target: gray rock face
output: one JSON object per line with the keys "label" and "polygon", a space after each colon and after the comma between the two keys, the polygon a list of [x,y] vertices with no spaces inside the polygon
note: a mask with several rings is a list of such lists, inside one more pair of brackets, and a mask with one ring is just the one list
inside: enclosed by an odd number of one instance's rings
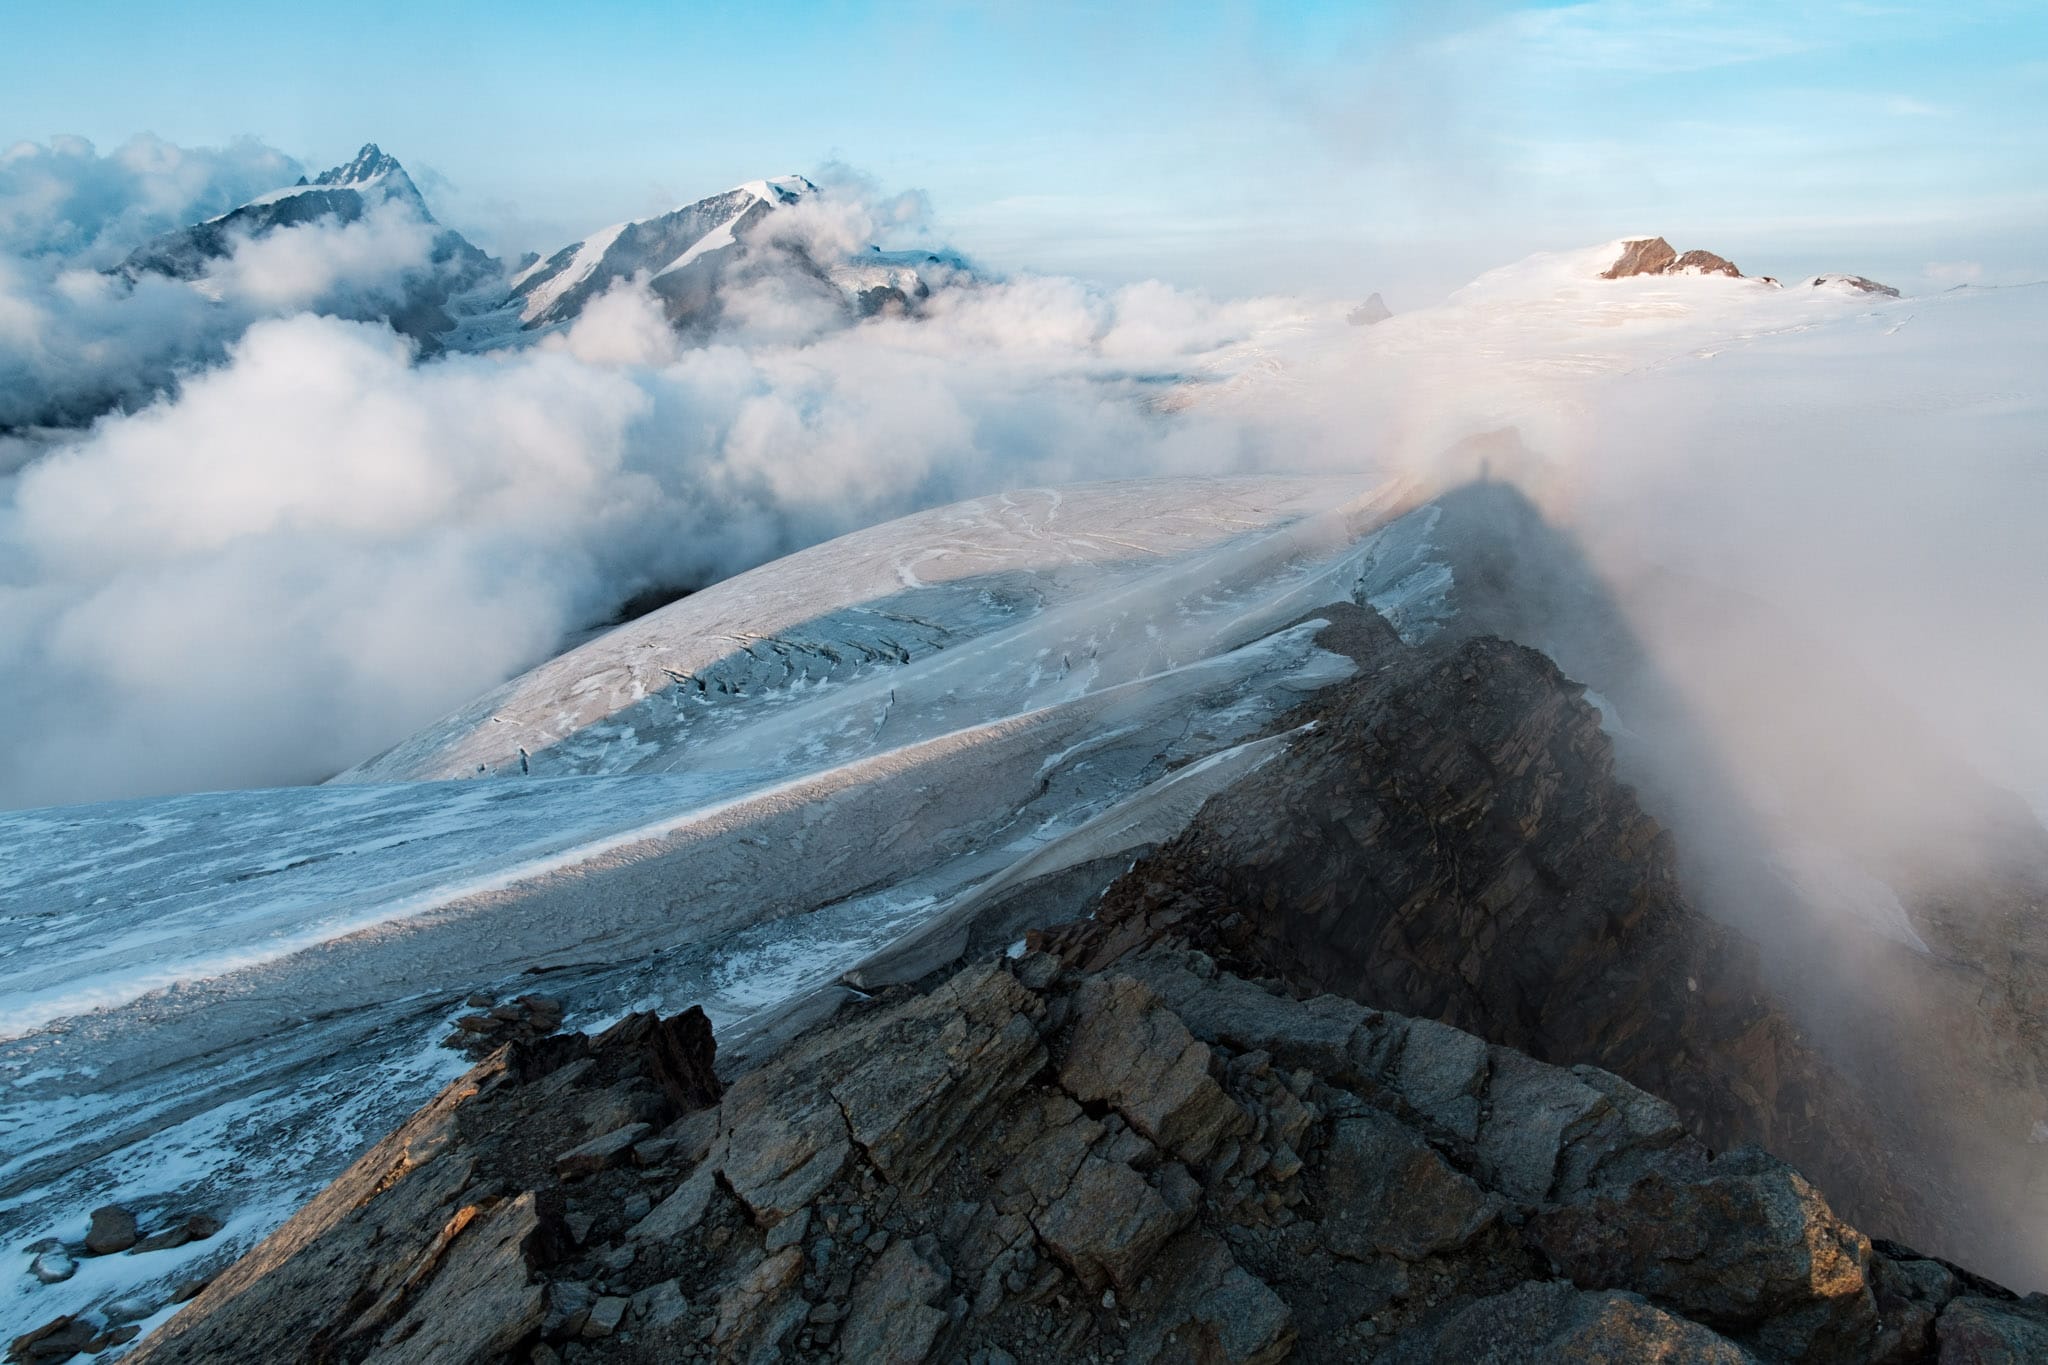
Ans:
{"label": "gray rock face", "polygon": [[950,1282],[945,1270],[922,1259],[909,1242],[897,1241],[872,1265],[855,1290],[842,1338],[842,1353],[849,1359],[875,1362],[879,1365],[914,1365],[926,1359],[939,1333],[947,1324],[948,1314],[937,1305]]}
{"label": "gray rock face", "polygon": [[1785,1165],[1751,1149],[1724,1156],[1694,1178],[1678,1179],[1659,1171],[1615,1192],[1597,1191],[1533,1220],[1532,1240],[1581,1288],[1635,1288],[1721,1330],[1746,1334],[1772,1348],[1771,1354],[1807,1360],[1864,1360],[1879,1336],[1879,1315],[1870,1283],[1870,1241],[1835,1217],[1817,1191]]}
{"label": "gray rock face", "polygon": [[965,1361],[1116,1359],[1144,1362],[1651,1360],[1655,1361],[2029,1359],[2041,1312],[1961,1270],[1861,1237],[1793,1170],[1755,1150],[1712,1158],[1660,1101],[1593,1067],[1554,1067],[1450,1029],[1327,996],[1300,1001],[1222,972],[1202,953],[1154,947],[1104,972],[1065,970],[1044,954],[971,966],[923,992],[900,988],[819,1025],[727,1087],[715,1106],[663,1122],[662,1138],[597,1143],[651,1158],[561,1171],[565,1135],[588,1140],[588,1111],[653,1089],[658,1029],[639,1027],[549,1043],[550,1061],[508,1047],[472,1071],[140,1347],[137,1360],[476,1360]]}
{"label": "gray rock face", "polygon": [[1221,1141],[1244,1132],[1249,1122],[1210,1075],[1212,1053],[1140,983],[1130,978],[1085,983],[1074,999],[1077,1019],[1060,1075],[1062,1086],[1083,1103],[1113,1101],[1126,1121],[1150,1142],[1193,1164],[1205,1161]]}
{"label": "gray rock face", "polygon": [[[1754,943],[1698,910],[1683,894],[1672,839],[1614,776],[1611,744],[1581,690],[1538,653],[1488,637],[1406,644],[1376,617],[1327,607],[1334,625],[1321,636],[1353,655],[1360,675],[1320,693],[1293,717],[1316,729],[1205,805],[1185,831],[1142,858],[1103,894],[1088,917],[1041,940],[1080,968],[1103,971],[1161,941],[1197,948],[1233,972],[1439,1021],[1373,1029],[1356,1046],[1388,1050],[1413,1107],[1445,1136],[1472,1143],[1481,1178],[1523,1199],[1561,1198],[1601,1160],[1609,1126],[1674,1133],[1682,1123],[1718,1148],[1756,1142],[1782,1152],[1888,1229],[1945,1230],[1946,1209],[1902,1174],[1869,1099],[1803,1041],[1786,1006],[1768,989]],[[1587,1064],[1630,1083],[1618,1091],[1528,1059]],[[1481,1095],[1495,1084],[1515,1097],[1487,1119]],[[1257,1047],[1256,1005],[1247,1002],[1243,1039]]]}
{"label": "gray rock face", "polygon": [[1324,1202],[1348,1212],[1324,1235],[1329,1247],[1339,1255],[1361,1260],[1387,1253],[1411,1262],[1466,1246],[1492,1219],[1501,1205],[1458,1171],[1413,1131],[1383,1114],[1367,1111],[1336,1122],[1322,1160]]}
{"label": "gray rock face", "polygon": [[1941,1365],[2011,1365],[2048,1360],[2048,1305],[2041,1304],[2041,1295],[2031,1295],[2025,1305],[1990,1298],[1966,1297],[1952,1301],[1936,1321]]}
{"label": "gray rock face", "polygon": [[1461,1308],[1445,1322],[1404,1342],[1386,1358],[1392,1365],[1456,1361],[1474,1365],[1516,1365],[1528,1361],[1596,1362],[1600,1365],[1634,1365],[1638,1362],[1683,1362],[1687,1365],[1753,1365],[1757,1358],[1703,1326],[1659,1309],[1638,1295],[1610,1291],[1578,1292],[1563,1284],[1534,1282]]}
{"label": "gray rock face", "polygon": [[1815,288],[1827,286],[1845,287],[1857,291],[1892,298],[1901,298],[1900,290],[1857,275],[1835,274],[1817,276],[1810,282]]}

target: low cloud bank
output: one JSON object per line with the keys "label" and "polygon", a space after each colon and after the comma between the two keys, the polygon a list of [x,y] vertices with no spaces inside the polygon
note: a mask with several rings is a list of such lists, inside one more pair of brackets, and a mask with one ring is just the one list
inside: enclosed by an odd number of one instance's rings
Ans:
{"label": "low cloud bank", "polygon": [[133,408],[174,387],[183,376],[224,360],[229,346],[255,321],[311,310],[340,317],[371,317],[390,311],[408,277],[429,268],[435,229],[402,204],[378,204],[354,223],[318,222],[238,242],[200,278],[188,282],[145,273],[132,281],[61,255],[0,255],[0,432],[39,425],[76,424],[110,408]]}
{"label": "low cloud bank", "polygon": [[[781,212],[724,284],[719,330],[702,345],[675,336],[643,282],[623,282],[564,332],[523,350],[421,361],[387,327],[319,316],[402,276],[431,246],[423,225],[384,215],[246,241],[196,288],[161,281],[127,287],[49,256],[0,261],[0,394],[184,368],[178,394],[55,445],[0,450],[0,741],[0,802],[17,805],[314,779],[358,761],[507,677],[643,589],[708,582],[849,529],[1004,486],[1155,474],[1370,467],[1439,487],[1477,472],[1442,459],[1463,435],[1513,425],[1538,463],[1516,472],[1594,553],[1648,557],[1727,584],[1844,637],[1995,778],[2048,802],[2048,736],[2027,700],[2048,673],[2039,591],[2048,563],[2014,510],[2040,506],[2039,291],[1985,291],[1903,303],[1713,279],[1601,282],[1595,255],[1542,258],[1487,277],[1438,308],[1358,329],[1341,322],[1349,301],[1216,301],[1154,282],[1105,291],[1066,278],[1029,276],[935,292],[919,316],[847,324],[842,296],[796,264],[837,260],[865,241],[924,241],[925,205],[836,174],[804,205]],[[214,368],[153,347],[217,319]]]}
{"label": "low cloud bank", "polygon": [[0,252],[29,257],[56,255],[88,266],[111,266],[142,240],[179,226],[221,214],[263,193],[294,182],[304,169],[292,158],[251,138],[239,139],[221,148],[186,148],[144,133],[102,156],[86,138],[59,135],[45,144],[22,140],[0,152]]}
{"label": "low cloud bank", "polygon": [[[1216,306],[1151,285],[1105,294],[1065,280],[1022,280],[939,297],[928,315],[824,333],[772,274],[740,293],[729,337],[699,348],[679,344],[644,288],[621,285],[564,334],[524,351],[419,362],[386,327],[305,315],[256,322],[229,350],[225,366],[188,378],[177,398],[113,419],[22,469],[0,520],[0,683],[13,702],[0,717],[0,801],[19,806],[208,787],[311,781],[362,758],[543,656],[563,637],[647,586],[710,581],[812,542],[905,512],[1008,485],[1240,467],[1251,459],[1237,423],[1161,421],[1137,372],[1175,372],[1287,315],[1285,304]],[[268,269],[243,251],[236,271]]]}

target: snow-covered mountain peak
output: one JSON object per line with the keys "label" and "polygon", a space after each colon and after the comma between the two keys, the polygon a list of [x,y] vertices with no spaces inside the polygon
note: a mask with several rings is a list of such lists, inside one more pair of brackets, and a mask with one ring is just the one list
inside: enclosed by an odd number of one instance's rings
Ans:
{"label": "snow-covered mountain peak", "polygon": [[802,175],[792,175],[749,181],[735,188],[733,193],[745,192],[772,206],[780,206],[795,203],[803,196],[817,192],[817,186]]}
{"label": "snow-covered mountain peak", "polygon": [[311,183],[320,186],[360,186],[387,176],[410,181],[400,163],[374,143],[366,143],[353,160],[341,166],[334,167],[314,178]]}
{"label": "snow-covered mountain peak", "polygon": [[794,174],[755,180],[650,218],[615,224],[526,267],[511,282],[526,328],[547,327],[572,320],[589,300],[603,293],[615,280],[640,275],[668,283],[655,286],[678,320],[703,306],[701,275],[716,273],[717,262],[705,262],[735,246],[744,232],[769,212],[795,203],[818,190],[806,177]]}

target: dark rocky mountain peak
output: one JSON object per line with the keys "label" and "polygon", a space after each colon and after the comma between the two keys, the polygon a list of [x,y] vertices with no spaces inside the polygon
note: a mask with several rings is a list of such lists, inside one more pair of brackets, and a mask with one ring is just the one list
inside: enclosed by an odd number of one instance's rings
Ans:
{"label": "dark rocky mountain peak", "polygon": [[385,176],[405,177],[406,173],[398,160],[385,153],[376,143],[366,143],[351,162],[324,171],[311,182],[316,185],[349,186],[361,185]]}

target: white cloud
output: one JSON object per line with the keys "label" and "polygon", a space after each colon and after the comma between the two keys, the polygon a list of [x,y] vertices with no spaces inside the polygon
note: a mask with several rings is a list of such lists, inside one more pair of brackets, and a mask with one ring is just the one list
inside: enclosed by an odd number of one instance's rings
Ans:
{"label": "white cloud", "polygon": [[1099,295],[1068,281],[1032,279],[940,296],[925,320],[879,320],[821,335],[681,349],[642,287],[616,287],[565,334],[525,351],[414,363],[408,346],[383,327],[304,315],[253,324],[221,368],[188,378],[178,398],[110,420],[21,470],[0,521],[0,743],[0,804],[43,803],[153,791],[310,780],[360,759],[545,654],[564,635],[650,584],[708,580],[831,535],[917,508],[1011,484],[1230,467],[1242,452],[1228,422],[1181,424],[1150,417],[1123,376],[1138,368],[1183,364],[1272,323],[1282,305],[1219,307],[1156,285]]}
{"label": "white cloud", "polygon": [[54,255],[12,257],[0,252],[0,429],[38,422],[81,422],[113,405],[137,406],[194,368],[219,362],[231,341],[256,320],[312,309],[344,316],[375,316],[392,306],[407,276],[428,268],[435,230],[399,203],[377,205],[354,223],[322,221],[241,240],[199,280],[186,282],[146,273],[132,282]]}
{"label": "white cloud", "polygon": [[84,138],[60,135],[43,144],[24,140],[0,152],[0,254],[81,256],[94,265],[108,265],[146,238],[198,219],[218,215],[264,192],[291,183],[302,172],[297,161],[252,139],[240,139],[220,148],[184,148],[144,133],[103,156]]}

